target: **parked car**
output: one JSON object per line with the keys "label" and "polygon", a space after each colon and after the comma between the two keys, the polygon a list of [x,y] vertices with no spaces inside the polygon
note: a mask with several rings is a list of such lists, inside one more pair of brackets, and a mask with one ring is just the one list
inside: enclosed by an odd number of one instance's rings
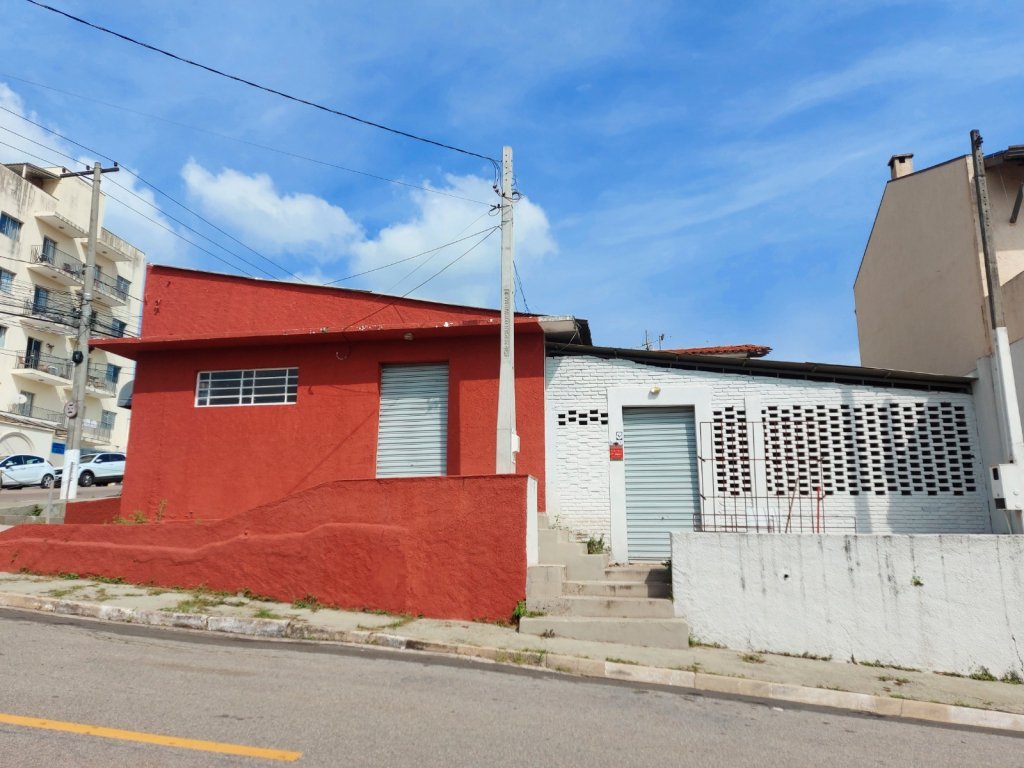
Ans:
{"label": "parked car", "polygon": [[53,485],[58,472],[49,461],[39,456],[26,454],[13,454],[0,459],[0,487],[7,488],[15,488],[38,485],[43,488],[48,488]]}
{"label": "parked car", "polygon": [[[81,454],[78,473],[78,484],[83,487],[95,485],[103,486],[115,482],[122,482],[124,473],[126,458],[124,453],[107,452],[103,453]],[[56,469],[56,485],[60,485],[63,479],[63,468]]]}

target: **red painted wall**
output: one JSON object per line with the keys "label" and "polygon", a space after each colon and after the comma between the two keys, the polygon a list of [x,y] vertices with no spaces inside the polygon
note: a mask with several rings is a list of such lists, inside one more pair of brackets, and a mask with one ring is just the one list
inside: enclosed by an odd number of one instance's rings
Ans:
{"label": "red painted wall", "polygon": [[112,522],[119,514],[121,501],[119,497],[106,498],[69,502],[65,507],[64,524],[99,524]]}
{"label": "red painted wall", "polygon": [[388,297],[363,291],[291,284],[150,265],[147,270],[142,328],[142,337],[256,335],[260,333],[312,328],[337,330],[364,325],[432,324],[436,322],[499,318],[498,311]]}
{"label": "red painted wall", "polygon": [[505,476],[344,481],[328,483],[228,519],[211,522],[168,522],[138,525],[19,526],[0,533],[0,571],[66,572],[124,578],[127,582],[233,591],[249,590],[287,602],[312,594],[321,602],[345,608],[370,608],[442,618],[506,620],[525,593],[526,567],[525,551],[528,478]]}
{"label": "red painted wall", "polygon": [[[139,353],[133,394],[132,425],[120,513],[128,519],[138,512],[167,520],[224,518],[331,480],[375,477],[380,394],[380,370],[383,363],[449,363],[448,475],[488,474],[494,472],[498,366],[497,329],[485,335],[430,339],[189,350]],[[196,408],[194,403],[197,372],[205,370],[278,367],[298,366],[299,390],[295,405]],[[544,342],[538,327],[516,335],[516,398],[521,447],[516,470],[538,477],[543,510],[544,447]]]}

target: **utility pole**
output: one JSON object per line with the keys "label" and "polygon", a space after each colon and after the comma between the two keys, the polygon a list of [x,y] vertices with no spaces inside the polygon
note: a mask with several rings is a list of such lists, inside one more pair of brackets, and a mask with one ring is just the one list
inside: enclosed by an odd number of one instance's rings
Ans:
{"label": "utility pole", "polygon": [[89,350],[88,343],[91,332],[92,310],[92,296],[94,283],[99,214],[101,175],[106,172],[116,172],[120,169],[116,163],[110,168],[103,168],[97,161],[91,170],[80,172],[69,172],[61,174],[61,178],[76,177],[92,175],[92,192],[85,268],[80,308],[80,315],[75,348],[72,358],[74,362],[71,397],[65,406],[65,414],[68,419],[68,438],[65,454],[61,492],[61,500],[74,500],[77,496],[77,478],[81,452],[81,443],[85,413],[84,401],[87,382]]}
{"label": "utility pole", "polygon": [[519,450],[519,439],[516,428],[514,362],[514,327],[515,293],[513,270],[513,206],[514,200],[512,148],[507,146],[503,148],[501,183],[501,302],[500,359],[497,424],[496,474],[513,474],[516,470],[516,455]]}

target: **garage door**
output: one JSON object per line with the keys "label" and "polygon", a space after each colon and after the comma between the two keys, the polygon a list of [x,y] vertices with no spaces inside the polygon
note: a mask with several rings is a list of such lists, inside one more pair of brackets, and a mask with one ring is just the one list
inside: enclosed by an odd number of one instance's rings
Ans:
{"label": "garage door", "polygon": [[448,412],[448,365],[438,365],[385,365],[382,370],[380,416],[377,456],[377,477],[386,477],[446,475]]}
{"label": "garage door", "polygon": [[692,408],[641,408],[623,408],[626,507],[628,555],[630,560],[664,560],[670,557],[670,531],[692,530],[694,518],[700,508],[696,436],[694,412]]}

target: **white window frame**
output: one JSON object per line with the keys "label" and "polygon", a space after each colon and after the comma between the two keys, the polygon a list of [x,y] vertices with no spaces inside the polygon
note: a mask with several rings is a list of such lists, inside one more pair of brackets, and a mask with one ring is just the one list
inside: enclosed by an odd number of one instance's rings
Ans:
{"label": "white window frame", "polygon": [[[230,369],[201,371],[197,373],[195,391],[194,405],[198,408],[239,407],[253,407],[287,405],[295,405],[297,401],[298,385],[298,366],[293,366],[255,369]],[[282,400],[271,402],[251,402],[256,394],[255,389],[249,394],[250,402],[242,402],[243,394],[242,382],[245,374],[255,374],[264,371],[284,371],[286,381]],[[220,374],[237,373],[239,381],[238,396],[239,402],[223,403],[210,403],[208,391],[205,395],[207,402],[200,402],[200,389],[203,375]],[[289,380],[294,380],[295,391],[293,399],[289,400]]]}

